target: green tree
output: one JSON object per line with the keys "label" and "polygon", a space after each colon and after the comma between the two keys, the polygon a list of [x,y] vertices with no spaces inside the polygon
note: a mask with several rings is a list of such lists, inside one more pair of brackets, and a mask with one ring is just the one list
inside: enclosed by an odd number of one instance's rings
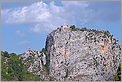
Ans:
{"label": "green tree", "polygon": [[42,48],[41,53],[47,54],[47,52],[45,48]]}
{"label": "green tree", "polygon": [[39,81],[40,80],[39,76],[33,74],[27,71],[27,68],[24,64],[20,58],[19,60],[20,55],[16,55],[15,53],[8,54],[11,56],[8,58],[6,58],[6,54],[5,56],[3,52],[2,51],[3,55],[3,56],[1,60],[1,80],[4,81],[31,81],[29,80],[35,81]]}
{"label": "green tree", "polygon": [[8,57],[10,57],[9,53],[6,51],[1,51],[1,56]]}
{"label": "green tree", "polygon": [[73,31],[77,30],[75,26],[76,25],[72,25],[71,27],[70,25],[71,30]]}

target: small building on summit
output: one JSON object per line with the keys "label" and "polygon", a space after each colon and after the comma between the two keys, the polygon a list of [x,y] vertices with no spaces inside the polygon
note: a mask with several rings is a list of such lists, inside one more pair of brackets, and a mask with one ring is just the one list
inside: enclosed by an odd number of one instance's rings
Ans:
{"label": "small building on summit", "polygon": [[64,24],[63,29],[69,29],[71,27],[69,25],[65,25]]}

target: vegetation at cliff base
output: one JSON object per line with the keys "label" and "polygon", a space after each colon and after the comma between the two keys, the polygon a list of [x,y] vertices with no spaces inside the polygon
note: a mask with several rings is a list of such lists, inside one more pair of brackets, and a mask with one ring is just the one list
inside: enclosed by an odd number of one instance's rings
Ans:
{"label": "vegetation at cliff base", "polygon": [[9,53],[5,51],[6,52],[1,51],[1,80],[4,81],[31,81],[29,80],[34,81],[39,81],[40,80],[39,76],[33,74],[27,71],[27,68],[22,61],[21,59],[20,61],[20,56],[14,53],[9,54]]}
{"label": "vegetation at cliff base", "polygon": [[117,70],[117,72],[114,77],[114,81],[121,81],[121,64],[120,64]]}

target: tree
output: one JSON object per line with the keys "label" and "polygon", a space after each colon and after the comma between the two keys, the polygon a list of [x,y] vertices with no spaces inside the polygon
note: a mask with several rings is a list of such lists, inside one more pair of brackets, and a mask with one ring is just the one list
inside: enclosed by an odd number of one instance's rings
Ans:
{"label": "tree", "polygon": [[6,58],[6,55],[3,55],[5,54],[7,54],[2,52],[3,54],[2,54],[3,56],[3,58],[1,60],[1,80],[4,81],[29,81],[30,80],[35,81],[39,81],[40,80],[39,76],[33,74],[27,71],[28,67],[27,69],[26,64],[25,66],[21,59],[19,59],[20,55],[16,55],[15,53],[11,53],[11,55],[9,54],[10,57],[8,58]]}
{"label": "tree", "polygon": [[72,25],[71,27],[70,25],[71,30],[73,31],[77,30],[75,26],[76,25]]}
{"label": "tree", "polygon": [[47,52],[45,48],[42,48],[41,53],[47,54]]}
{"label": "tree", "polygon": [[9,53],[6,51],[1,51],[1,56],[8,57],[10,57]]}

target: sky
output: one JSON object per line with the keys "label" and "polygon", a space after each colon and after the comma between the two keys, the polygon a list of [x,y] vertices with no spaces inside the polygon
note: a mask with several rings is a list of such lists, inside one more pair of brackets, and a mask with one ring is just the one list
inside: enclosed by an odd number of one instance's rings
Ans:
{"label": "sky", "polygon": [[31,0],[25,1],[27,0],[21,0],[21,2],[16,2],[19,0],[12,0],[12,2],[7,2],[7,0],[3,0],[1,6],[1,16],[2,22],[1,26],[2,34],[2,50],[7,51],[10,53],[15,53],[20,54],[30,48],[34,50],[40,50],[45,47],[45,43],[47,35],[52,31],[57,28],[61,26],[66,24],[70,25],[74,25],[77,27],[82,28],[80,27],[85,27],[89,29],[107,30],[109,31],[113,34],[116,39],[120,40],[120,29],[121,23],[120,25],[121,15],[121,9],[120,11],[121,3],[118,1],[72,1],[62,1],[58,0],[54,1],[47,1]]}

